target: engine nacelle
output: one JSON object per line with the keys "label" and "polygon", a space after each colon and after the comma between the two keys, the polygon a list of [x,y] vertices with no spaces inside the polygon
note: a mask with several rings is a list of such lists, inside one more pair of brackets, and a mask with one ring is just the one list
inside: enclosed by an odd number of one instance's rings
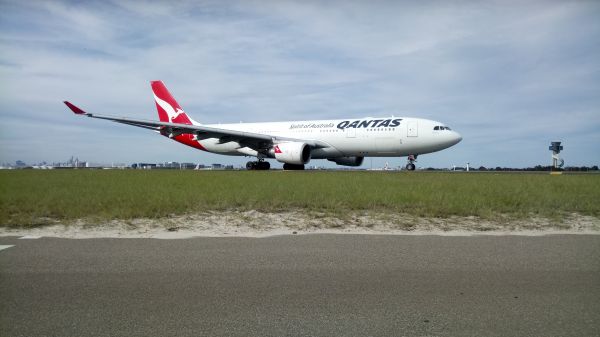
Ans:
{"label": "engine nacelle", "polygon": [[304,143],[296,142],[287,142],[274,145],[269,152],[270,155],[274,157],[278,161],[284,163],[299,165],[303,165],[309,162],[311,157],[311,151],[310,146]]}
{"label": "engine nacelle", "polygon": [[356,167],[357,166],[361,166],[364,160],[364,157],[357,157],[354,156],[350,157],[340,157],[328,159],[330,161],[332,161],[339,165]]}

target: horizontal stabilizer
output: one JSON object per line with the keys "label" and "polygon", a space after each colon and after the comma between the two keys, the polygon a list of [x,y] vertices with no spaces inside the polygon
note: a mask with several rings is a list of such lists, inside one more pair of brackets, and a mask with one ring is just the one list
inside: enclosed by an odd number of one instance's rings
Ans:
{"label": "horizontal stabilizer", "polygon": [[76,114],[87,114],[86,112],[73,104],[67,101],[64,101],[65,104]]}

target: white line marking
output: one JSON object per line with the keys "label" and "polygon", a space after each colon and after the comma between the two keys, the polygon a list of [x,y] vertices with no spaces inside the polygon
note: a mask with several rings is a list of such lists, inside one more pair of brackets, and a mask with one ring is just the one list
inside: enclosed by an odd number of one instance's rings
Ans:
{"label": "white line marking", "polygon": [[41,236],[37,236],[27,235],[28,236],[24,236],[18,239],[37,239],[41,238]]}
{"label": "white line marking", "polygon": [[0,250],[6,249],[15,246],[13,245],[0,245]]}

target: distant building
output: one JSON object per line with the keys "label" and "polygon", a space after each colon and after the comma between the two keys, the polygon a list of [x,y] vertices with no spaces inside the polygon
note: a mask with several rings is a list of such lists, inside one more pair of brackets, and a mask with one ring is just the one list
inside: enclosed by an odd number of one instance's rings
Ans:
{"label": "distant building", "polygon": [[204,167],[204,165],[198,165],[194,163],[190,163],[168,162],[163,163],[135,163],[131,165],[131,169],[168,169],[187,170],[200,169]]}
{"label": "distant building", "polygon": [[178,169],[180,168],[180,164],[177,162],[167,162],[164,164],[164,168],[169,169]]}
{"label": "distant building", "polygon": [[196,164],[192,163],[181,163],[180,165],[180,169],[194,169],[196,168]]}
{"label": "distant building", "polygon": [[155,169],[157,166],[157,164],[151,163],[135,163],[131,165],[131,168],[136,169]]}

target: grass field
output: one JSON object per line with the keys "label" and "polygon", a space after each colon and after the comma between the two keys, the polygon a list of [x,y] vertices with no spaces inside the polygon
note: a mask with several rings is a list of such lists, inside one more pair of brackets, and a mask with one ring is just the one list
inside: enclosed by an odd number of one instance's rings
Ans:
{"label": "grass field", "polygon": [[404,214],[427,217],[476,216],[489,220],[499,216],[514,218],[540,217],[558,219],[573,213],[600,217],[600,175],[589,174],[552,176],[544,174],[390,172],[346,172],[322,171],[288,172],[277,171],[263,172],[229,171],[105,170],[17,170],[13,171],[0,171],[0,226],[33,226],[46,224],[58,220],[66,223],[79,219],[108,220],[114,219],[157,218],[208,211],[251,210],[270,212],[297,210],[341,216],[349,212],[364,211]]}

